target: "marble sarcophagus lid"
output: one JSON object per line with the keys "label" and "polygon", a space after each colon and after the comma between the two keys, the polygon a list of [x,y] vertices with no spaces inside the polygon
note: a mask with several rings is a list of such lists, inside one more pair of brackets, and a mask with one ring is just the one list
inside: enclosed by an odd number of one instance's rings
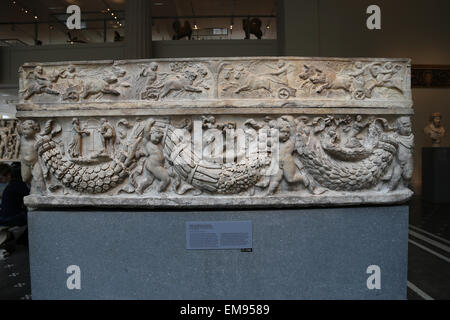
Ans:
{"label": "marble sarcophagus lid", "polygon": [[293,207],[317,205],[324,206],[404,202],[413,195],[408,185],[413,169],[413,139],[410,117],[413,113],[410,84],[410,59],[265,57],[243,58],[206,58],[48,63],[25,63],[20,70],[20,101],[17,107],[21,140],[20,154],[23,180],[31,184],[31,194],[24,199],[28,207],[77,207],[81,206],[154,208],[159,207]]}

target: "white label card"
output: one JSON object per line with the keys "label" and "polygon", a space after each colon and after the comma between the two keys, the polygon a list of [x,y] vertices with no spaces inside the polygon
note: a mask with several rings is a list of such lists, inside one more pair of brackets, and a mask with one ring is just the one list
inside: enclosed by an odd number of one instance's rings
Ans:
{"label": "white label card", "polygon": [[252,248],[252,221],[190,221],[186,223],[186,249],[247,249]]}

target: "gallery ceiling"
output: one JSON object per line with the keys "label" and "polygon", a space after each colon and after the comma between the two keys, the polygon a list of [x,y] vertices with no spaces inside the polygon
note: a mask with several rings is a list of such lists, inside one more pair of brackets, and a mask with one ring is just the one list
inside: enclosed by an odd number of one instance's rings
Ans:
{"label": "gallery ceiling", "polygon": [[[275,0],[199,0],[152,0],[152,16],[212,16],[223,15],[227,16],[236,15],[271,15],[275,14]],[[52,16],[57,13],[64,13],[68,5],[75,4],[81,7],[82,12],[97,12],[101,19],[108,7],[114,11],[124,11],[126,0],[15,0],[2,0],[0,3],[0,22],[29,22],[38,21],[51,22]]]}

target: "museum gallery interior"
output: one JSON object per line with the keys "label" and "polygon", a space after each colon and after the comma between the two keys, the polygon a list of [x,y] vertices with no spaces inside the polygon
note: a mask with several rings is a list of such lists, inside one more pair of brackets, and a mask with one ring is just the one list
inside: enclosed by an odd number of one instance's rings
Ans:
{"label": "museum gallery interior", "polygon": [[[188,300],[450,300],[450,139],[445,129],[450,126],[450,24],[447,17],[450,7],[448,0],[425,1],[307,0],[79,0],[1,1],[0,7],[0,300],[110,299]],[[188,306],[180,309],[180,315],[206,315],[250,312],[247,306],[216,311]],[[269,314],[269,306],[258,305],[251,310],[255,314]]]}

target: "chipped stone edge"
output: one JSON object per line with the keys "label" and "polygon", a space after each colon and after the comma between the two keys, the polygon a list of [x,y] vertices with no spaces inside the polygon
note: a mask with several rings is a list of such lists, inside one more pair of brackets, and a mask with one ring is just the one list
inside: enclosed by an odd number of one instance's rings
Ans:
{"label": "chipped stone edge", "polygon": [[348,192],[342,194],[295,196],[286,195],[280,196],[251,197],[241,196],[226,197],[222,196],[211,197],[205,196],[183,196],[173,197],[159,196],[126,197],[118,195],[111,197],[75,196],[50,196],[30,195],[25,197],[24,200],[26,206],[33,209],[42,208],[69,208],[92,207],[92,206],[104,208],[134,208],[159,209],[163,208],[178,209],[202,209],[206,208],[210,209],[249,208],[278,208],[311,207],[344,206],[367,205],[375,204],[377,205],[400,204],[408,201],[413,196],[413,191],[409,189],[403,189],[399,191],[392,191],[388,193],[378,192]]}

